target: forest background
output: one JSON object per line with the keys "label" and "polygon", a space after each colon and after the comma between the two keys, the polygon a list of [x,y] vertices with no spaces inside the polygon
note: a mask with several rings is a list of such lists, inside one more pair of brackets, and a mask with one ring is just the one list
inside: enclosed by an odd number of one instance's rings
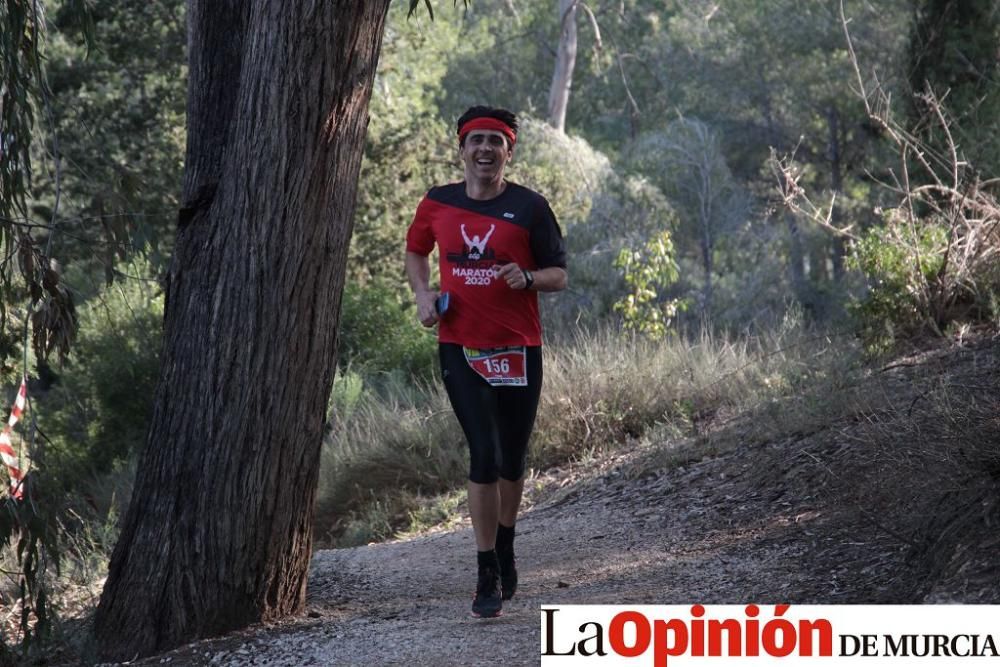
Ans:
{"label": "forest background", "polygon": [[[774,0],[763,2],[596,0],[591,3],[503,1],[438,6],[433,19],[397,1],[390,12],[371,108],[339,334],[339,370],[332,393],[317,505],[317,533],[323,546],[348,546],[386,538],[447,519],[460,501],[465,466],[461,433],[436,382],[434,333],[419,326],[402,271],[403,239],[416,204],[431,185],[460,180],[453,121],[473,103],[504,105],[522,116],[522,128],[509,177],[548,196],[569,245],[570,290],[541,298],[547,342],[547,390],[531,465],[536,471],[634,442],[653,429],[687,430],[705,410],[761,404],[929,339],[953,338],[998,325],[998,212],[994,196],[1000,164],[1000,13],[995,2],[967,0]],[[186,85],[185,6],[181,0],[89,2],[83,20],[77,2],[45,2],[44,90],[30,147],[30,180],[23,162],[4,162],[4,302],[0,351],[8,397],[27,373],[32,403],[21,443],[40,479],[38,517],[64,583],[100,580],[146,436],[158,366],[164,277],[170,258],[183,165]],[[2,606],[37,613],[46,603],[18,607],[26,567],[12,550],[5,559]],[[50,282],[22,287],[14,275],[51,259]],[[0,135],[8,157],[22,138],[10,125]],[[23,207],[10,199],[15,176],[28,186]],[[23,628],[3,636],[5,644],[31,636]]]}

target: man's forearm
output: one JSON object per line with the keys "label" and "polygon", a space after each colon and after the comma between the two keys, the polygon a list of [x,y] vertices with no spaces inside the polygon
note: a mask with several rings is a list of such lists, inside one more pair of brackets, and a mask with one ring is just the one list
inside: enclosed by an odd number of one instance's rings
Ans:
{"label": "man's forearm", "polygon": [[417,318],[425,326],[429,327],[438,321],[434,303],[437,294],[432,291],[429,285],[430,275],[430,267],[429,258],[412,252],[406,252],[405,267],[408,280],[414,294],[415,302],[417,306]]}
{"label": "man's forearm", "polygon": [[430,291],[429,281],[430,279],[430,265],[428,257],[407,251],[405,259],[405,269],[410,287],[414,294],[422,292]]}
{"label": "man's forearm", "polygon": [[541,292],[554,292],[562,290],[566,288],[568,280],[568,276],[566,270],[560,267],[549,267],[532,271],[533,283],[531,289]]}

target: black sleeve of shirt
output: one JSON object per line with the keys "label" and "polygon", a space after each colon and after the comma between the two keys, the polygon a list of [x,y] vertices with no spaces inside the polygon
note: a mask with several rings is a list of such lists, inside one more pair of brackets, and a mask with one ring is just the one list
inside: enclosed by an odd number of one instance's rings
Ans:
{"label": "black sleeve of shirt", "polygon": [[547,201],[540,197],[541,201],[536,209],[533,222],[530,229],[530,246],[537,268],[560,267],[565,269],[567,265],[565,243],[558,223]]}

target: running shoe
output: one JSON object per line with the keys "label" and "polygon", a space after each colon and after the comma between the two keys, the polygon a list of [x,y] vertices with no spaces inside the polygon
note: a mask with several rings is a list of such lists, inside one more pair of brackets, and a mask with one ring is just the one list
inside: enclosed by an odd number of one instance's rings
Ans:
{"label": "running shoe", "polygon": [[492,618],[501,615],[502,605],[500,587],[500,579],[498,571],[492,567],[479,567],[477,590],[472,606],[473,615],[480,618]]}
{"label": "running shoe", "polygon": [[518,577],[513,549],[507,551],[497,551],[500,570],[501,588],[503,600],[510,600],[514,595],[516,591],[518,582]]}

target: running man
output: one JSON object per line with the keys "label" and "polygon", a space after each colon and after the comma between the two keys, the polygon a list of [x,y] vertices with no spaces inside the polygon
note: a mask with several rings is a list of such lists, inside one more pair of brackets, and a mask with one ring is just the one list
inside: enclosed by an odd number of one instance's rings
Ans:
{"label": "running man", "polygon": [[[518,125],[515,115],[505,109],[477,106],[466,111],[457,122],[459,152],[466,180],[431,189],[420,203],[407,234],[405,269],[416,300],[418,320],[428,328],[438,323],[439,354],[444,386],[471,449],[468,500],[477,546],[478,582],[471,612],[478,617],[495,617],[501,613],[502,599],[510,599],[516,591],[517,579],[513,546],[516,520],[522,494],[528,442],[533,428],[542,382],[541,329],[536,292],[563,290],[567,284],[566,255],[561,231],[547,201],[538,193],[504,179],[504,171],[513,156]],[[430,287],[430,266],[428,256],[438,245],[441,291],[450,295],[439,316],[436,291]]]}

